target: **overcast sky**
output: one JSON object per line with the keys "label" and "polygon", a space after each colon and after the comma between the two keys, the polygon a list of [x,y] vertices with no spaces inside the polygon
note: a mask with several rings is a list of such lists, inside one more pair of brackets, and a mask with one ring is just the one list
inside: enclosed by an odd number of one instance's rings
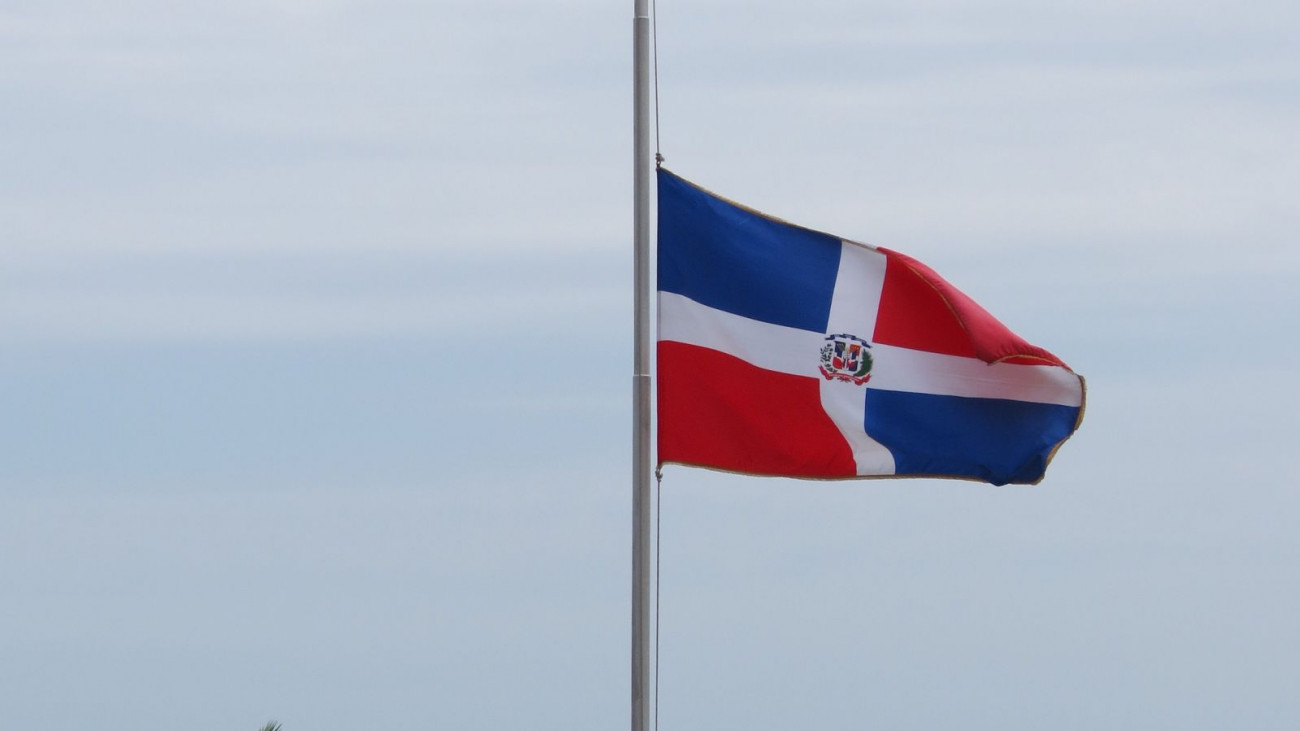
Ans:
{"label": "overcast sky", "polygon": [[[113,2],[0,2],[0,727],[50,730],[255,729],[274,717],[286,729],[625,729],[630,711],[631,1]],[[659,19],[662,149],[672,170],[733,199],[810,227],[903,251],[928,263],[1026,338],[1055,352],[1089,379],[1087,418],[1037,488],[922,480],[829,483],[743,478],[669,467],[663,484],[661,724],[662,729],[1280,729],[1300,724],[1300,566],[1297,344],[1300,268],[1300,7],[1291,1],[906,2],[665,0]]]}

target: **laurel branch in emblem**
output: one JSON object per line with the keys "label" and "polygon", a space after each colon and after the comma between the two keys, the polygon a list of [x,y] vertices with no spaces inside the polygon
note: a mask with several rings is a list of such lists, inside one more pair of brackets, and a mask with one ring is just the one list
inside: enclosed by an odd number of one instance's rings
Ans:
{"label": "laurel branch in emblem", "polygon": [[870,351],[870,345],[867,341],[849,334],[833,334],[825,336],[826,343],[820,348],[820,372],[828,380],[838,380],[860,385],[864,384],[869,380],[873,361]]}

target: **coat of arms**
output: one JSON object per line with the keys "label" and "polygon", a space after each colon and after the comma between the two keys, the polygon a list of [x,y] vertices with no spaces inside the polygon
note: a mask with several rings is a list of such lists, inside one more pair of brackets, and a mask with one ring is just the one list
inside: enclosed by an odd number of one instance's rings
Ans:
{"label": "coat of arms", "polygon": [[825,337],[826,342],[820,350],[820,371],[827,380],[840,380],[859,385],[865,384],[870,378],[870,372],[873,362],[870,352],[870,346],[865,340],[849,334],[832,334]]}

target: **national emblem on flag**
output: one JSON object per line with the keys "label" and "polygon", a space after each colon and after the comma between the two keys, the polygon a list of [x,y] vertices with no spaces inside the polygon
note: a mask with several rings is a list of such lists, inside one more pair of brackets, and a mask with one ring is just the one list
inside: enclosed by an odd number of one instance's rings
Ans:
{"label": "national emblem on flag", "polygon": [[896,251],[860,244],[779,221],[714,196],[662,168],[658,173],[658,460],[754,474],[817,478],[904,476],[959,477],[997,483],[1038,483],[1057,448],[1079,427],[1084,405],[1084,380],[1052,353],[1027,343],[928,267]]}
{"label": "national emblem on flag", "polygon": [[836,334],[826,336],[827,344],[822,346],[820,372],[827,379],[838,379],[860,385],[869,380],[872,361],[869,351],[870,345],[864,340],[848,334]]}

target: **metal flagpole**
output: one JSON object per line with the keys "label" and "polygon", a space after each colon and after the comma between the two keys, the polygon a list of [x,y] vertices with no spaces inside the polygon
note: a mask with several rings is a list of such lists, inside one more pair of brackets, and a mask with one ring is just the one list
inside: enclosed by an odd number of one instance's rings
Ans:
{"label": "metal flagpole", "polygon": [[649,0],[634,0],[634,289],[634,401],[633,490],[631,731],[648,731],[650,715],[650,647],[651,483],[650,424],[651,420],[650,331],[649,307],[651,146],[650,127],[650,35]]}

